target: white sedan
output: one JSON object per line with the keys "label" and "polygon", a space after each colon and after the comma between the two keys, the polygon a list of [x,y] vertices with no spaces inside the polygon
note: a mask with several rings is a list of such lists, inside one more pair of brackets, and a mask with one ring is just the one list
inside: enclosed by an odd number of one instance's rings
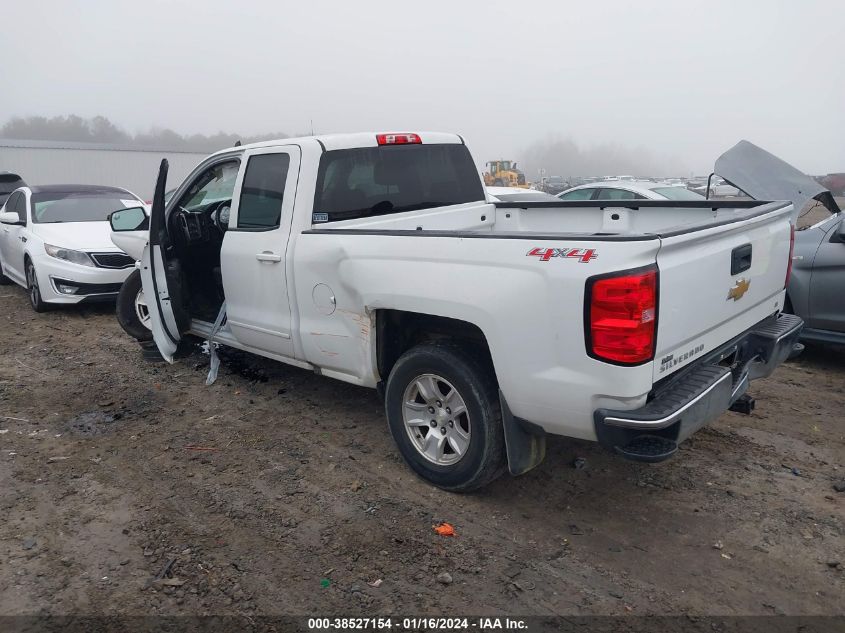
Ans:
{"label": "white sedan", "polygon": [[531,189],[514,187],[489,186],[485,188],[488,195],[488,199],[492,202],[533,202],[556,201],[555,196],[539,191]]}
{"label": "white sedan", "polygon": [[568,201],[581,200],[635,200],[639,199],[688,201],[693,200],[705,200],[704,196],[680,186],[650,181],[623,181],[609,181],[586,184],[571,188],[557,195],[559,199]]}
{"label": "white sedan", "polygon": [[134,268],[135,261],[112,244],[108,215],[119,209],[144,206],[142,199],[125,189],[86,185],[49,185],[17,188],[8,198],[0,211],[0,284],[17,283],[28,290],[31,305],[36,312],[43,312],[52,304],[72,304],[115,299],[123,282]]}

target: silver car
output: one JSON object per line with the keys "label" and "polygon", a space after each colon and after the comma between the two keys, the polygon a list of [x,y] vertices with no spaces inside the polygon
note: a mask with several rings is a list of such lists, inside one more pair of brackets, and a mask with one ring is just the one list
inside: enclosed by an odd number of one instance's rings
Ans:
{"label": "silver car", "polygon": [[623,180],[621,178],[614,180],[607,180],[573,187],[557,195],[559,199],[567,201],[582,200],[612,200],[616,201],[645,199],[656,200],[673,200],[680,201],[705,200],[704,196],[689,190],[684,187],[660,182],[632,180]]}
{"label": "silver car", "polygon": [[796,232],[794,249],[792,274],[788,285],[787,310],[801,316],[806,324],[801,337],[806,340],[845,344],[845,214],[839,212],[818,223]]}

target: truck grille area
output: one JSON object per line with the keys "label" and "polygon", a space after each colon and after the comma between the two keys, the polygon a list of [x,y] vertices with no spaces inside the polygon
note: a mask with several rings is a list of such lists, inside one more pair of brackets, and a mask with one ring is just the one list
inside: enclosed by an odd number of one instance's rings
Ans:
{"label": "truck grille area", "polygon": [[90,255],[96,265],[101,268],[120,269],[129,267],[134,265],[135,261],[132,257],[124,253],[91,253]]}

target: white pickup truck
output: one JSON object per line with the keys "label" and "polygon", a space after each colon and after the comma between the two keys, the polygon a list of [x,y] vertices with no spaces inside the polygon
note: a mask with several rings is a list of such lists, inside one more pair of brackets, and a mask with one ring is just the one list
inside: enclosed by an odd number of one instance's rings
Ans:
{"label": "white pickup truck", "polygon": [[163,162],[149,219],[140,207],[112,213],[113,243],[138,259],[156,345],[170,361],[188,333],[379,391],[384,395],[388,426],[403,457],[418,475],[447,490],[468,490],[482,486],[505,471],[522,474],[544,459],[546,433],[597,441],[626,458],[656,462],[672,456],[681,441],[728,409],[750,411],[754,401],[745,393],[750,380],[767,375],[790,354],[803,323],[798,317],[781,313],[791,260],[790,201],[662,201],[489,203],[471,155],[460,136],[441,133],[359,134],[286,139],[232,148],[214,154],[199,165],[165,205],[166,166]]}

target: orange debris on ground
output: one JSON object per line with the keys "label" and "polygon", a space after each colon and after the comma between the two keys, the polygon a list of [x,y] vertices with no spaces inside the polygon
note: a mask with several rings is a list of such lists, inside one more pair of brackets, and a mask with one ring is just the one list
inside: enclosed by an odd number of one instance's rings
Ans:
{"label": "orange debris on ground", "polygon": [[434,531],[441,536],[457,536],[454,528],[451,524],[447,523],[443,523],[437,526],[433,526]]}

